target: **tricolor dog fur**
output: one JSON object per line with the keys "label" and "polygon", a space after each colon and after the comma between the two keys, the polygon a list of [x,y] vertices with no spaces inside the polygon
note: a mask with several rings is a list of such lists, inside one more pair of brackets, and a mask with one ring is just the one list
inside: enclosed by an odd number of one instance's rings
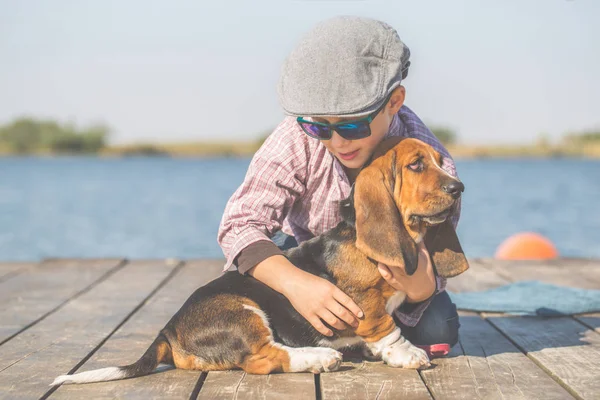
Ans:
{"label": "tricolor dog fur", "polygon": [[382,143],[370,164],[359,173],[351,195],[340,206],[343,219],[335,228],[286,252],[286,257],[297,267],[331,281],[352,298],[364,312],[364,318],[359,321],[358,327],[341,330],[332,329],[333,337],[324,336],[313,328],[292,306],[284,296],[251,277],[230,271],[195,291],[161,331],[142,357],[134,364],[59,376],[52,384],[96,382],[129,378],[150,374],[162,363],[185,369],[208,371],[241,369],[251,374],[267,374],[277,372],[322,372],[335,370],[341,365],[342,355],[338,350],[351,345],[363,344],[366,350],[392,367],[419,368],[430,366],[425,352],[404,339],[390,314],[405,298],[404,293],[398,292],[383,279],[377,268],[378,261],[393,266],[403,266],[408,274],[413,274],[417,266],[417,243],[424,239],[438,276],[451,277],[466,271],[468,264],[449,218],[456,205],[465,186],[442,169],[442,156],[430,146],[415,139],[392,138]]}

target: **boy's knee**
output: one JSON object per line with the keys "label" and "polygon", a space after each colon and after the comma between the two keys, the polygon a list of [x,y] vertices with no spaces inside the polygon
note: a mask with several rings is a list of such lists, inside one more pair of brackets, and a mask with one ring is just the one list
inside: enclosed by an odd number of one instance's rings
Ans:
{"label": "boy's knee", "polygon": [[454,346],[458,342],[459,330],[460,325],[458,316],[445,319],[441,318],[435,320],[424,320],[422,326],[420,323],[414,338],[415,344],[421,344],[426,345],[444,343]]}
{"label": "boy's knee", "polygon": [[446,327],[440,331],[440,341],[436,343],[448,343],[452,347],[458,343],[459,334],[459,330],[460,324],[458,315],[455,316],[446,320]]}
{"label": "boy's knee", "polygon": [[414,328],[406,329],[406,337],[415,344],[426,345],[446,343],[453,347],[458,341],[460,324],[456,307],[451,301],[447,293],[443,292],[435,296],[432,302],[423,314],[420,321]]}

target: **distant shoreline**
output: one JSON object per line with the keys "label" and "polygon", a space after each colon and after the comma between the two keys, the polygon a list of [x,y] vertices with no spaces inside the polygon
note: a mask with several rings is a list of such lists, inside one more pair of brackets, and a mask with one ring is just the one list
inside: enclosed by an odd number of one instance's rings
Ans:
{"label": "distant shoreline", "polygon": [[557,158],[573,158],[600,159],[600,143],[587,144],[585,146],[581,144],[548,146],[533,145],[527,146],[509,146],[472,146],[454,145],[446,146],[452,157],[458,159],[477,159],[514,158],[542,158],[546,159]]}
{"label": "distant shoreline", "polygon": [[[0,156],[37,156],[48,157],[77,156],[116,157],[147,156],[183,158],[251,157],[260,147],[262,141],[255,141],[251,142],[229,142],[149,143],[144,143],[108,146],[97,152],[85,153],[74,153],[55,152],[44,150],[23,154],[0,149]],[[600,159],[600,143],[588,143],[584,145],[514,145],[492,146],[446,145],[450,153],[455,159],[491,159],[514,158],[548,159],[553,158],[575,158]]]}

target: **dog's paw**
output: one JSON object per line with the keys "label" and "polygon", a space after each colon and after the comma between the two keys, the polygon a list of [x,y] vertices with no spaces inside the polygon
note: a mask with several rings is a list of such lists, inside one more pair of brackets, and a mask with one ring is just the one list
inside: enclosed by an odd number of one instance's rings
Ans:
{"label": "dog's paw", "polygon": [[430,366],[430,361],[425,351],[413,345],[409,341],[405,341],[402,343],[397,343],[384,349],[382,356],[383,360],[390,366],[395,367],[414,369],[426,368]]}
{"label": "dog's paw", "polygon": [[288,350],[290,358],[290,367],[293,372],[311,372],[315,373],[335,371],[339,368],[342,362],[342,353],[330,348],[316,348],[308,347],[306,348],[296,348],[291,351]]}
{"label": "dog's paw", "polygon": [[381,356],[380,355],[378,356],[374,355],[372,351],[366,346],[365,346],[361,348],[363,358],[368,361],[379,361],[381,360]]}

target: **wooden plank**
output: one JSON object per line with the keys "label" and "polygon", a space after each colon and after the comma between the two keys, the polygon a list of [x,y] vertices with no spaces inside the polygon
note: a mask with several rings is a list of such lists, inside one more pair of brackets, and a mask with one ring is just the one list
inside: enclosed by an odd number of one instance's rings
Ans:
{"label": "wooden plank", "polygon": [[126,265],[94,287],[26,331],[17,336],[6,345],[0,347],[0,399],[37,398],[43,395],[49,390],[48,386],[58,374],[66,373],[72,369],[92,352],[122,323],[136,310],[171,273],[175,267],[160,261],[137,261]]}
{"label": "wooden plank", "polygon": [[[154,340],[159,331],[197,288],[207,283],[221,273],[223,262],[196,261],[188,263],[163,287],[92,356],[77,372],[112,366],[129,364],[136,361]],[[53,399],[84,399],[88,398],[103,399],[124,398],[128,399],[169,398],[189,398],[201,374],[199,371],[171,370],[133,379],[84,385],[63,385],[49,397]]]}
{"label": "wooden plank", "polygon": [[236,399],[251,399],[278,400],[282,398],[296,400],[315,399],[314,375],[301,373],[290,373],[288,374],[276,374],[263,376],[255,375],[245,375],[239,386]]}
{"label": "wooden plank", "polygon": [[314,375],[307,373],[274,374],[261,376],[257,375],[249,375],[241,371],[224,371],[222,372],[209,372],[197,398],[198,399],[218,400],[231,399],[241,400],[246,399],[269,399],[278,400],[283,398],[296,400],[303,399],[315,399]]}
{"label": "wooden plank", "polygon": [[572,393],[581,398],[597,398],[600,391],[600,365],[598,361],[600,357],[600,334],[586,327],[569,317],[553,318],[501,317],[486,316],[490,322],[517,344],[527,355],[550,374]]}
{"label": "wooden plank", "polygon": [[[544,319],[540,318],[514,317],[483,314],[488,320],[521,348],[535,362],[571,393],[581,398],[594,398],[594,394],[599,392],[600,386],[595,378],[600,374],[600,368],[597,361],[600,351],[600,334],[569,317]],[[579,259],[558,259],[547,261],[503,261],[493,260],[483,263],[485,267],[511,281],[538,280],[549,283],[579,288],[599,289],[600,264],[597,260]],[[586,321],[584,316],[575,317],[593,328],[598,326],[597,318],[591,317]]]}
{"label": "wooden plank", "polygon": [[[572,387],[572,392],[584,398],[590,396],[600,388],[599,384],[591,385],[586,381],[585,376],[599,376],[600,370],[597,360],[600,350],[598,346],[600,329],[600,314],[574,316],[573,318],[544,319],[524,318],[520,319],[510,318],[502,319],[498,317],[489,319],[523,349],[528,353],[529,357],[545,369],[564,385]],[[490,269],[495,271],[511,280],[538,280],[549,283],[577,288],[600,289],[600,264],[599,260],[581,259],[558,259],[544,262],[526,261],[509,263],[495,261],[486,265]]]}
{"label": "wooden plank", "polygon": [[322,399],[326,400],[333,399],[393,399],[431,399],[430,393],[416,370],[398,369],[390,367],[380,362],[364,362],[360,363],[344,363],[340,371],[331,373],[320,374]]}
{"label": "wooden plank", "polygon": [[508,261],[492,260],[481,265],[493,271],[510,281],[537,280],[558,285],[590,289],[600,289],[600,262],[596,260],[580,259],[556,259],[558,260],[536,261]]}
{"label": "wooden plank", "polygon": [[211,400],[238,399],[238,389],[242,381],[247,375],[242,371],[222,371],[217,372],[209,372],[197,397],[198,400]]}
{"label": "wooden plank", "polygon": [[510,282],[494,271],[486,267],[486,261],[481,259],[477,259],[475,260],[469,260],[470,268],[462,274],[447,280],[447,289],[452,292],[475,291],[480,291],[504,285]]}
{"label": "wooden plank", "polygon": [[0,283],[12,278],[13,277],[26,270],[34,267],[38,263],[20,262],[0,262]]}
{"label": "wooden plank", "polygon": [[14,335],[55,311],[75,296],[84,292],[119,266],[120,260],[54,260],[41,263],[37,268],[30,268],[8,280],[0,283],[0,304],[4,305],[0,311],[0,345],[11,339]]}
{"label": "wooden plank", "polygon": [[574,318],[580,322],[584,324],[590,328],[595,330],[596,332],[600,333],[600,313],[591,313],[589,314],[583,314],[575,316]]}
{"label": "wooden plank", "polygon": [[[422,377],[435,399],[467,399],[542,398],[561,399],[573,397],[487,322],[473,312],[460,312],[460,327],[459,345],[455,346],[448,357],[434,360],[435,367],[421,372]],[[489,260],[470,260],[471,268],[457,277],[448,280],[448,289],[456,292],[467,291],[479,291],[503,285],[511,282],[488,267]]]}
{"label": "wooden plank", "polygon": [[[0,283],[0,302],[5,303],[15,298],[24,298],[28,295],[34,296],[38,299],[44,296],[36,294],[41,290],[46,290],[64,287],[66,279],[68,282],[68,286],[74,286],[78,281],[71,278],[73,274],[82,274],[77,278],[84,279],[89,276],[97,276],[97,272],[93,269],[107,270],[115,266],[121,259],[115,259],[85,260],[76,259],[55,259],[43,261],[35,268],[29,268],[8,282]],[[80,283],[79,288],[84,287]],[[78,268],[84,266],[86,268]]]}
{"label": "wooden plank", "polygon": [[242,371],[222,371],[217,372],[209,372],[196,399],[218,400],[231,399],[253,399],[257,398],[266,399],[279,399],[283,397],[294,399],[315,399],[315,394],[314,375],[309,373],[300,373],[276,374],[265,376],[249,375]]}
{"label": "wooden plank", "polygon": [[460,344],[454,347],[451,357],[433,360],[435,367],[421,372],[422,377],[431,391],[435,399],[534,399],[538,398],[551,399],[561,399],[572,398],[572,396],[487,322],[474,313],[461,316]]}

